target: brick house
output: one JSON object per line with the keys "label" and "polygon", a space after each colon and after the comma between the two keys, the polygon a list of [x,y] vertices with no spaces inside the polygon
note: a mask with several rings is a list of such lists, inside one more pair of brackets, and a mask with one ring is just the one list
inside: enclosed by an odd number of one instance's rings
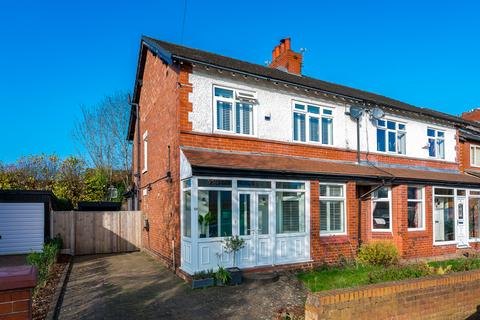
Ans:
{"label": "brick house", "polygon": [[360,244],[380,239],[392,240],[404,258],[427,257],[453,253],[475,245],[479,224],[469,217],[478,217],[478,207],[469,204],[480,200],[480,179],[465,169],[463,150],[465,131],[475,138],[480,126],[476,122],[436,111],[417,107],[379,95],[311,78],[301,74],[302,54],[291,50],[290,38],[284,39],[272,51],[272,62],[268,67],[249,63],[211,53],[143,37],[141,42],[128,137],[133,143],[133,169],[138,206],[145,214],[144,246],[172,267],[187,274],[206,269],[232,265],[232,257],[223,251],[222,239],[238,234],[247,241],[237,260],[239,268],[250,269],[308,266],[354,256]]}

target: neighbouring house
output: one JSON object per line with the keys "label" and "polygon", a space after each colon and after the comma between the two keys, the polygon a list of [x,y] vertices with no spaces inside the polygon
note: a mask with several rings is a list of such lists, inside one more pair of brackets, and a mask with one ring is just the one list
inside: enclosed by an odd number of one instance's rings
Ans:
{"label": "neighbouring house", "polygon": [[480,125],[475,121],[408,104],[379,95],[319,80],[302,75],[302,54],[291,49],[290,38],[284,39],[273,49],[271,65],[263,66],[150,38],[144,36],[141,41],[128,136],[133,143],[134,201],[144,214],[143,242],[146,249],[155,254],[171,266],[187,274],[219,266],[232,266],[232,256],[224,252],[222,240],[235,234],[247,241],[237,260],[240,268],[255,270],[274,267],[304,267],[354,256],[360,244],[382,239],[392,240],[403,258],[426,257],[450,254],[475,246],[480,226],[477,220],[480,201],[480,178],[466,169],[469,158],[464,151],[466,141],[480,141]]}

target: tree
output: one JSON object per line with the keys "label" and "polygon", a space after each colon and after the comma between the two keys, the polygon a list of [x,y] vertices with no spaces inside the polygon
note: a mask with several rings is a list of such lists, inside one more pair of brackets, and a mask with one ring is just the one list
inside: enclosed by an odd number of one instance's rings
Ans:
{"label": "tree", "polygon": [[84,160],[71,156],[63,161],[59,169],[53,189],[54,194],[59,198],[70,200],[75,207],[82,199],[85,188],[85,184],[84,179],[86,171],[86,164]]}
{"label": "tree", "polygon": [[90,107],[81,106],[82,115],[80,119],[75,125],[73,133],[74,140],[78,143],[78,150],[84,149],[87,152],[89,160],[94,167],[98,169],[103,170],[108,174],[108,183],[112,184],[113,170],[119,170],[124,173],[121,178],[125,187],[129,187],[130,181],[131,159],[131,146],[126,139],[126,135],[128,126],[130,107],[127,94],[121,93],[116,93],[110,96],[106,96],[100,103]]}

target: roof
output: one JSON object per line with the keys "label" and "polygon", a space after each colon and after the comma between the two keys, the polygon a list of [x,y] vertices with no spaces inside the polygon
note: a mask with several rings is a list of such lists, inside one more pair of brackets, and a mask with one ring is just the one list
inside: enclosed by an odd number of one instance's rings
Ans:
{"label": "roof", "polygon": [[263,66],[204,51],[183,46],[167,42],[144,36],[141,41],[156,52],[162,59],[168,63],[174,59],[185,60],[192,62],[201,63],[244,73],[256,76],[289,83],[310,88],[316,90],[344,96],[356,100],[360,100],[366,103],[372,103],[381,106],[421,115],[465,125],[471,125],[479,127],[478,123],[464,119],[460,117],[437,111],[432,109],[414,106],[397,100],[373,93],[305,76],[300,76],[276,69]]}
{"label": "roof", "polygon": [[193,173],[206,173],[210,171],[239,172],[251,172],[277,174],[283,175],[288,174],[306,176],[325,176],[348,179],[355,178],[359,180],[379,181],[384,180],[392,180],[404,182],[412,181],[425,183],[473,185],[480,188],[480,179],[470,175],[459,173],[432,171],[401,168],[380,167],[367,164],[359,164],[347,162],[327,161],[319,159],[267,154],[219,151],[213,151],[209,149],[189,148],[185,147],[181,149],[192,167]]}

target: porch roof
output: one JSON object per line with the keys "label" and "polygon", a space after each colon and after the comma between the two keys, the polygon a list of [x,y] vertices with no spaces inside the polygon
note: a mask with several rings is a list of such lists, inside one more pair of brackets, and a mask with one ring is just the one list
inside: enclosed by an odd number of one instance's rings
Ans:
{"label": "porch roof", "polygon": [[332,161],[301,157],[259,153],[237,152],[222,151],[206,149],[183,147],[182,150],[192,167],[193,174],[218,174],[279,175],[312,177],[320,176],[348,180],[347,179],[372,181],[393,180],[398,183],[405,182],[429,183],[441,185],[466,185],[480,188],[480,178],[468,174],[439,171],[423,170],[392,167],[380,167],[376,165],[366,163],[358,164],[350,162]]}

